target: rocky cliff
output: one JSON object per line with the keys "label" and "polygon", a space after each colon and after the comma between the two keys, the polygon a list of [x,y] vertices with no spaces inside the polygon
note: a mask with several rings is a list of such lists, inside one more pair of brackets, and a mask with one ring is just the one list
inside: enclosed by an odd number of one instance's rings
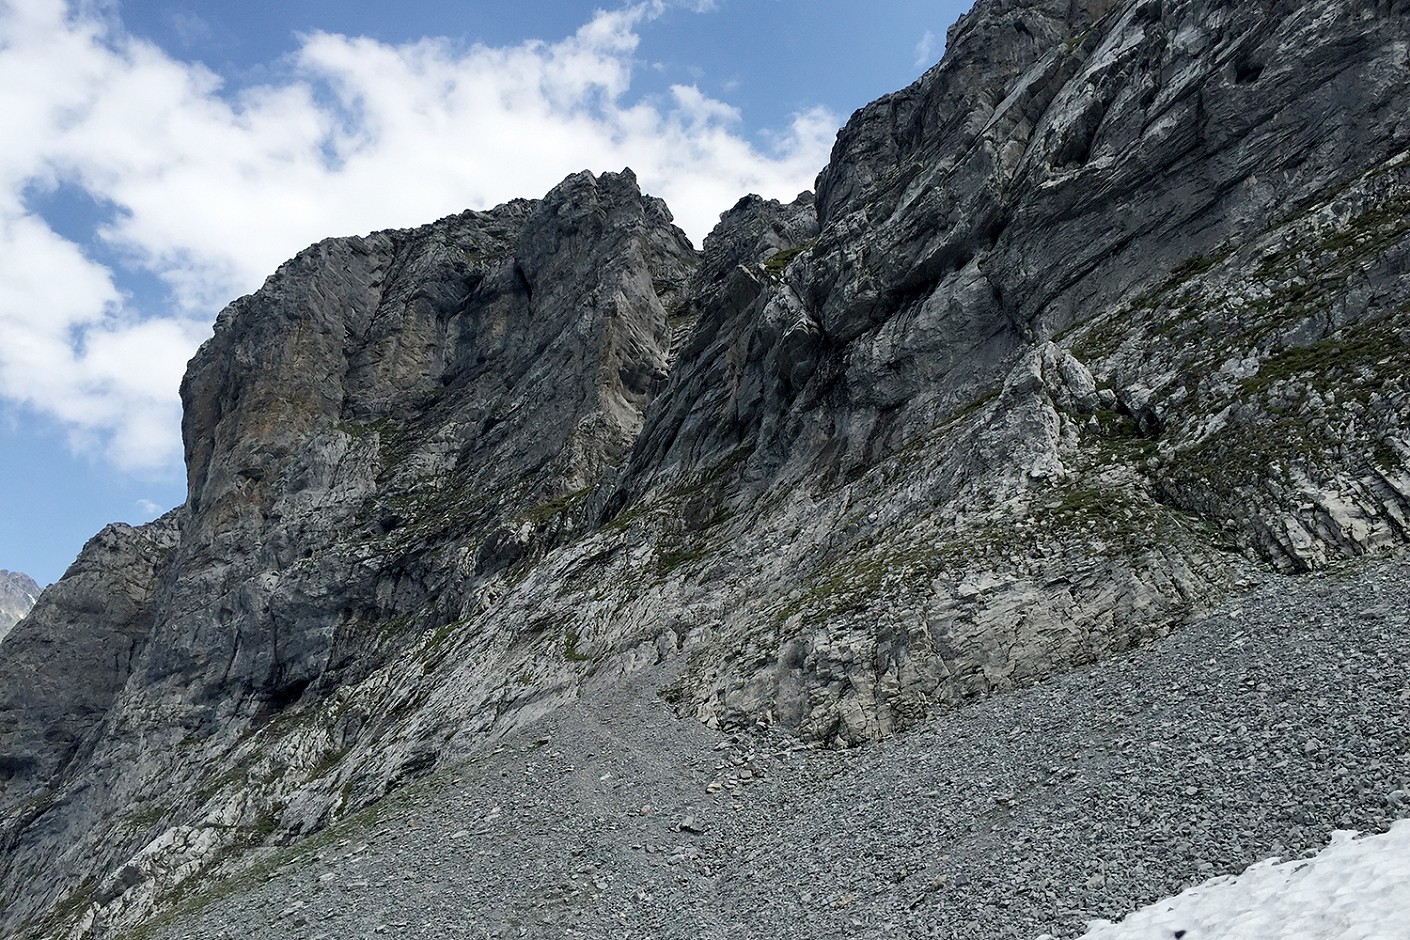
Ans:
{"label": "rocky cliff", "polygon": [[11,572],[0,569],[0,641],[10,631],[13,626],[29,612],[40,592],[40,587],[27,575],[21,572]]}
{"label": "rocky cliff", "polygon": [[816,190],[788,205],[745,197],[696,251],[629,173],[572,176],[544,198],[309,248],[223,312],[182,383],[189,490],[186,505],[147,527],[105,529],[7,642],[0,669],[0,930],[18,936],[114,936],[279,844],[300,839],[578,698],[666,661],[665,701],[714,728],[768,728],[836,747],[888,736],[962,701],[1024,686],[1171,630],[1258,566],[1295,574],[1355,555],[1403,551],[1410,528],[1410,317],[1408,9],[1384,0],[1231,3],[1226,0],[983,0],[951,30],[946,58],[912,86],[860,110],[842,131]]}

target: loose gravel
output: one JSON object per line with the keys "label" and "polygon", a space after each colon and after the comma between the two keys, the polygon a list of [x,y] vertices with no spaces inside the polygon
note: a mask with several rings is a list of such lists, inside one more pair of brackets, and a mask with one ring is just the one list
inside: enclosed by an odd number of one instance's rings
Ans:
{"label": "loose gravel", "polygon": [[383,937],[448,938],[992,938],[1079,935],[1091,917],[1114,918],[1220,873],[1234,873],[1267,856],[1295,857],[1322,848],[1335,828],[1378,832],[1410,813],[1410,562],[1380,560],[1303,578],[1268,576],[1210,617],[1159,642],[1042,685],[967,705],[899,738],[844,753],[810,749],[777,732],[727,736],[673,716],[654,691],[671,678],[662,671],[594,692],[471,762],[421,782],[286,855],[156,933],[163,940],[324,940]]}

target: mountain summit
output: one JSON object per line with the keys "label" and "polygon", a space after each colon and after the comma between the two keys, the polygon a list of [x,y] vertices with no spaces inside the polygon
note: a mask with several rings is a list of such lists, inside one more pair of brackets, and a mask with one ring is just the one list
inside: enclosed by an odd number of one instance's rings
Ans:
{"label": "mountain summit", "polygon": [[478,762],[581,699],[649,689],[645,701],[718,733],[784,735],[798,747],[848,748],[924,726],[949,710],[1046,682],[1163,636],[1265,574],[1297,575],[1360,556],[1403,554],[1410,531],[1410,79],[1407,5],[1382,0],[983,0],[950,31],[945,59],[915,83],[860,110],[843,129],[815,190],[787,204],[745,196],[696,251],[630,172],[572,175],[547,195],[404,230],[318,242],[223,311],[182,382],[188,501],[155,523],[105,528],[5,643],[0,675],[0,933],[20,937],[109,937],[172,913],[175,903],[424,779],[481,773]]}
{"label": "mountain summit", "polygon": [[21,572],[11,572],[0,569],[0,639],[4,638],[11,628],[31,610],[41,590],[34,580]]}

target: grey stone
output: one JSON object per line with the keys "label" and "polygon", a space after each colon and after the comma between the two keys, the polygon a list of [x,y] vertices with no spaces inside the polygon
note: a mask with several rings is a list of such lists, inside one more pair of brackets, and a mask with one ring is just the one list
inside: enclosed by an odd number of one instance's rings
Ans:
{"label": "grey stone", "polygon": [[[746,788],[713,778],[769,734],[842,749],[982,712],[982,743],[952,722],[942,740],[986,769],[923,781],[940,806],[900,828],[923,836],[906,883],[954,885],[919,902],[870,899],[896,866],[851,877],[837,857],[755,845],[797,884],[827,886],[812,936],[849,931],[855,903],[884,923],[916,913],[1000,929],[996,896],[994,861],[974,840],[1030,804],[1061,820],[1088,794],[1105,833],[1175,794],[1191,813],[1150,823],[1185,851],[1143,863],[1173,874],[1245,858],[1202,822],[1234,797],[1196,756],[1226,746],[1230,765],[1283,775],[1300,768],[1339,794],[1404,790],[1359,757],[1382,747],[1315,692],[1357,678],[1384,719],[1397,654],[1374,636],[1400,621],[1345,615],[1386,605],[1376,585],[1353,585],[1314,622],[1264,585],[1361,557],[1403,553],[1410,530],[1410,327],[1406,320],[1410,125],[1402,120],[1410,27],[1401,4],[1322,0],[1290,13],[1270,0],[983,0],[951,30],[946,58],[914,84],[859,111],[842,131],[814,197],[740,200],[697,253],[630,174],[574,174],[547,195],[406,230],[320,241],[225,310],[184,378],[188,502],[155,524],[105,529],[0,647],[0,934],[110,936],[141,924],[182,896],[379,803],[402,806],[413,829],[426,811],[418,801],[448,770],[496,791],[451,831],[468,851],[489,853],[525,819],[551,821],[554,856],[494,852],[505,871],[476,870],[486,885],[542,884],[554,899],[493,921],[495,930],[562,936],[587,874],[613,861],[596,847],[645,800],[677,819],[712,785],[710,830],[635,879],[661,898],[735,870],[724,846],[750,844],[713,814],[795,785],[841,839],[841,805],[865,818],[888,800],[850,775],[862,758],[776,744],[818,781],[766,764]],[[1073,709],[1073,721],[1105,741],[1111,715],[1142,727],[1108,751],[1048,728],[1064,746],[1030,752],[1013,704],[1062,695],[1077,668],[1108,661],[1137,672],[1152,645],[1214,607],[1239,582],[1258,593],[1184,670]],[[1190,675],[1280,643],[1290,626],[1346,630],[1386,660],[1267,670],[1255,657],[1223,683]],[[1249,825],[1305,849],[1334,814],[1285,781]],[[647,680],[701,738],[689,763],[659,734],[612,696]],[[1062,901],[1071,912],[1144,896],[1155,883],[1114,864],[1092,885],[1094,853]],[[386,845],[352,836],[332,854],[355,883],[402,891],[417,873],[379,870]],[[1115,756],[1186,757],[1125,804]],[[576,702],[605,700],[613,722],[541,732]],[[740,906],[707,907],[688,935],[735,935]],[[1329,730],[1276,716],[1289,696],[1311,704]],[[629,763],[674,782],[655,792],[620,783]],[[623,742],[640,733],[672,754],[669,768]],[[1218,705],[1250,729],[1220,743]],[[1007,897],[1011,910],[1054,911],[1053,898]],[[1380,826],[1381,817],[1346,796],[1340,810]],[[935,847],[966,846],[952,878]],[[1073,818],[1024,831],[1093,832]],[[896,848],[878,829],[848,849]],[[364,912],[348,936],[388,921]],[[740,752],[714,755],[722,729]],[[1059,768],[1029,782],[1018,766]],[[650,935],[671,912],[641,915]]]}
{"label": "grey stone", "polygon": [[0,569],[0,642],[8,634],[14,625],[32,610],[42,588],[31,578],[22,572],[12,572]]}

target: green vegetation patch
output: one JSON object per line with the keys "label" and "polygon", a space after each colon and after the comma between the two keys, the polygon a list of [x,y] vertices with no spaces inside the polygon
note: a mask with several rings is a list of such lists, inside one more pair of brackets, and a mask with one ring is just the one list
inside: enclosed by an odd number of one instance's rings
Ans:
{"label": "green vegetation patch", "polygon": [[540,527],[575,508],[584,501],[594,488],[587,486],[544,502],[524,512],[520,518],[535,526]]}
{"label": "green vegetation patch", "polygon": [[58,935],[57,928],[69,925],[94,901],[93,896],[98,886],[97,881],[90,877],[85,879],[71,891],[53,908],[39,916],[26,920],[21,927],[21,935],[28,935],[26,931],[38,928],[44,930],[47,935]]}
{"label": "green vegetation patch", "polygon": [[1100,554],[1141,552],[1176,536],[1183,520],[1172,510],[1136,492],[1078,481],[1052,488],[1046,500],[1035,505],[1026,516],[1000,517],[937,539],[901,541],[889,544],[866,539],[847,554],[830,560],[815,570],[802,594],[777,608],[774,619],[779,626],[799,614],[812,623],[866,611],[887,592],[925,589],[932,579],[979,564],[1002,569],[1047,547],[1059,546],[1079,540]]}
{"label": "green vegetation patch", "polygon": [[701,546],[697,548],[667,548],[658,546],[653,562],[653,571],[657,576],[664,577],[681,567],[707,557],[712,551],[708,546]]}
{"label": "green vegetation patch", "polygon": [[1265,414],[1232,423],[1194,446],[1178,450],[1162,474],[1181,487],[1207,488],[1226,498],[1245,487],[1261,489],[1275,473],[1275,468],[1282,465],[1304,463],[1310,454],[1324,450],[1331,440],[1321,421],[1294,414]]}
{"label": "green vegetation patch", "polygon": [[1258,373],[1243,380],[1241,386],[1246,395],[1263,393],[1276,383],[1302,376],[1308,377],[1316,387],[1323,387],[1355,370],[1390,359],[1399,360],[1401,365],[1410,364],[1410,349],[1388,322],[1382,321],[1374,324],[1351,328],[1308,345],[1279,351],[1263,362]]}
{"label": "green vegetation patch", "polygon": [[324,778],[334,771],[349,751],[345,747],[330,750],[324,753],[309,774],[309,780],[314,781]]}
{"label": "green vegetation patch", "polygon": [[453,644],[453,640],[473,625],[475,618],[471,617],[441,624],[426,640],[420,652],[420,658],[424,669],[429,670],[443,659]]}
{"label": "green vegetation patch", "polygon": [[804,243],[780,250],[767,258],[763,263],[764,273],[775,280],[781,279],[785,270],[792,261],[801,254],[813,248],[817,243],[818,239],[814,238]]}
{"label": "green vegetation patch", "polygon": [[1095,445],[1099,454],[1114,462],[1130,465],[1141,463],[1156,454],[1158,447],[1156,440],[1142,432],[1136,420],[1128,414],[1111,409],[1101,409],[1096,412]]}
{"label": "green vegetation patch", "polygon": [[[630,506],[605,523],[601,528],[611,531],[621,531],[644,517],[651,516],[677,523],[681,533],[700,533],[723,524],[735,515],[734,510],[724,504],[725,492],[725,478],[752,453],[752,448],[741,446],[731,451],[690,479],[680,482],[654,498],[649,496]],[[672,553],[686,551],[677,546],[666,549]]]}
{"label": "green vegetation patch", "polygon": [[579,647],[581,637],[578,631],[571,627],[567,627],[564,633],[564,658],[570,662],[591,662],[593,657],[580,651]]}
{"label": "green vegetation patch", "polygon": [[272,811],[266,810],[256,820],[252,828],[261,841],[273,834],[277,827],[277,819],[275,815]]}
{"label": "green vegetation patch", "polygon": [[1080,329],[1080,334],[1072,345],[1072,349],[1078,358],[1089,361],[1106,357],[1115,352],[1133,331],[1133,308],[1128,306],[1094,318],[1068,331],[1075,334]]}
{"label": "green vegetation patch", "polygon": [[1382,439],[1374,443],[1372,449],[1372,458],[1379,469],[1383,472],[1388,473],[1402,468],[1404,464],[1399,452],[1388,440]]}
{"label": "green vegetation patch", "polygon": [[962,421],[983,409],[998,399],[1002,392],[1002,386],[996,386],[981,393],[959,409],[947,420],[946,424],[954,424]]}

